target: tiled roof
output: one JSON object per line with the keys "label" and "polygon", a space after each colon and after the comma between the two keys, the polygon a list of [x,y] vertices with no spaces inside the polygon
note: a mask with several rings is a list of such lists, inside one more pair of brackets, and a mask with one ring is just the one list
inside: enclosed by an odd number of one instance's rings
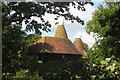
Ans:
{"label": "tiled roof", "polygon": [[36,42],[31,46],[29,48],[29,52],[32,53],[42,53],[40,52],[45,53],[43,52],[51,53],[66,54],[80,54],[81,55],[78,50],[77,50],[73,44],[69,39],[65,38],[50,37],[44,37],[42,38]]}
{"label": "tiled roof", "polygon": [[84,50],[85,50],[82,42],[80,38],[76,38],[74,41],[74,43],[73,43],[79,52],[83,55],[84,55],[83,49]]}

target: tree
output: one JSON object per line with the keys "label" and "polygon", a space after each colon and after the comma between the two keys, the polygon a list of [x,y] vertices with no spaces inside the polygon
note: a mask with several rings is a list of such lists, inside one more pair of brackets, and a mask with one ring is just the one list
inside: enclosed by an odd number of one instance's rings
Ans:
{"label": "tree", "polygon": [[83,42],[83,45],[86,52],[88,48],[88,45],[87,44]]}
{"label": "tree", "polygon": [[[28,35],[24,32],[28,31],[35,30],[36,35],[37,34],[41,34],[40,30],[39,29],[43,30],[47,32],[51,31],[50,30],[51,24],[50,25],[49,21],[45,21],[43,17],[45,14],[46,13],[55,14],[56,16],[55,20],[56,19],[60,16],[62,16],[67,20],[73,21],[77,21],[79,23],[83,24],[83,20],[79,19],[79,17],[76,17],[70,14],[69,12],[69,8],[67,7],[70,3],[71,2],[66,3],[48,2],[42,2],[44,3],[36,2],[21,2],[17,1],[19,2],[2,2],[2,37],[2,58],[3,56],[2,65],[4,67],[2,67],[4,75],[7,75],[5,74],[10,73],[10,76],[16,72],[20,70],[23,68],[22,61],[23,58],[22,53],[24,52],[25,36]],[[85,11],[84,5],[89,3],[89,4],[93,5],[93,3],[91,2],[81,2],[77,3],[80,5],[76,6],[74,2],[72,2],[73,6],[78,8],[78,10],[81,9],[79,10]],[[30,20],[32,16],[41,18],[39,19],[43,22],[39,23],[35,20]],[[25,23],[27,26],[25,30],[26,31],[23,31],[21,30],[23,21],[25,21]],[[30,46],[34,40],[32,41],[27,40]]]}
{"label": "tree", "polygon": [[95,63],[96,62],[101,61],[99,60],[104,60],[105,58],[110,57],[113,55],[115,55],[115,56],[120,58],[120,53],[119,55],[120,49],[120,15],[119,17],[120,11],[120,2],[108,2],[110,1],[106,2],[106,7],[104,7],[101,5],[98,6],[98,10],[96,10],[93,14],[92,20],[90,20],[87,24],[87,25],[86,29],[88,33],[93,32],[95,37],[96,35],[98,38],[102,38],[104,39],[100,39],[94,44],[93,48],[92,48],[88,51],[88,55],[89,55],[91,61]]}
{"label": "tree", "polygon": [[[5,4],[3,2],[3,17],[4,15],[3,20],[3,26],[8,25],[9,25],[13,22],[18,24],[21,25],[24,20],[26,25],[27,25],[26,30],[26,31],[35,29],[36,34],[37,33],[41,33],[40,34],[42,33],[37,29],[41,29],[44,30],[48,32],[50,31],[51,23],[50,25],[49,21],[45,21],[43,17],[46,14],[44,13],[55,14],[56,16],[55,20],[56,19],[60,16],[66,17],[64,18],[67,20],[71,20],[69,21],[75,20],[79,23],[84,24],[83,20],[82,20],[78,17],[76,17],[70,14],[68,6],[69,6],[70,2],[59,3],[55,2],[41,2],[43,3],[37,2],[9,2]],[[84,5],[88,3],[92,5],[94,4],[91,2],[79,2],[77,7],[73,1],[72,4],[73,6],[78,8],[78,10],[86,11],[85,10]],[[39,23],[35,20],[30,21],[30,19],[32,16],[37,17],[39,17],[41,19],[42,23]],[[15,12],[12,14],[10,13]],[[7,13],[4,12],[6,11]],[[7,22],[5,21],[8,20]]]}
{"label": "tree", "polygon": [[26,38],[25,36],[25,41],[27,45],[28,43],[28,47],[32,45],[33,43],[42,38],[42,36],[35,34],[29,34],[29,36],[28,34]]}
{"label": "tree", "polygon": [[120,72],[119,74],[120,68],[119,70],[120,66],[119,68],[120,64],[120,58],[116,58],[115,56],[111,56],[110,58],[106,58],[105,60],[101,60],[99,63],[95,64],[86,64],[88,74],[92,80],[97,80],[95,79],[104,80],[119,80],[120,76]]}
{"label": "tree", "polygon": [[89,49],[87,53],[90,60],[91,64],[88,68],[89,68],[88,70],[92,76],[92,79],[94,80],[98,79],[102,80],[111,79],[118,80],[120,75],[120,73],[118,73],[120,70],[120,53],[119,55],[120,49],[120,26],[120,15],[119,17],[120,11],[120,2],[108,2],[110,1],[106,2],[106,7],[104,7],[101,5],[98,6],[98,10],[96,10],[93,14],[92,20],[90,20],[87,24],[87,25],[86,29],[88,33],[93,32],[95,37],[96,35],[97,37],[102,39],[98,39],[95,44],[94,44],[92,48]]}

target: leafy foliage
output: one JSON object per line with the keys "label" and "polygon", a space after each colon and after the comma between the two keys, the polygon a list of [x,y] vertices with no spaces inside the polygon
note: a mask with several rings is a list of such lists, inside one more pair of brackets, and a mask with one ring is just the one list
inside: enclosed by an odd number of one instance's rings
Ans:
{"label": "leafy foliage", "polygon": [[[85,79],[89,79],[89,77],[85,71],[86,71],[86,68],[82,68],[86,66],[83,65],[83,62],[79,61],[71,61],[63,62],[63,63],[59,60],[55,60],[57,61],[49,61],[45,63],[41,62],[43,61],[38,61],[37,64],[33,63],[33,64],[37,66],[35,66],[36,70],[35,68],[33,72],[32,75],[30,70],[31,68],[28,70],[21,70],[18,72],[16,72],[16,75],[10,78],[25,78],[32,79],[30,78],[35,79],[41,79],[45,80],[48,79],[46,80],[53,79],[57,79],[62,80],[71,79],[75,80],[73,79],[79,79],[83,80]],[[77,65],[80,64],[82,65]]]}
{"label": "leafy foliage", "polygon": [[35,42],[43,37],[35,34],[30,34],[26,37],[25,38],[25,43],[29,45],[26,45],[29,47],[30,46]]}
{"label": "leafy foliage", "polygon": [[94,36],[97,36],[99,38],[104,38],[99,40],[98,40],[94,46],[89,50],[88,54],[92,62],[96,62],[100,60],[104,60],[107,57],[111,57],[113,55],[117,56],[115,57],[120,57],[120,53],[119,55],[120,49],[120,26],[119,28],[120,24],[120,15],[119,17],[120,11],[120,2],[108,2],[106,3],[107,7],[104,7],[101,5],[98,6],[98,10],[97,10],[93,13],[93,17],[92,20],[87,23],[87,25],[86,29],[88,33],[93,32],[94,32]]}
{"label": "leafy foliage", "polygon": [[83,45],[86,52],[88,49],[88,45],[87,44],[83,42]]}
{"label": "leafy foliage", "polygon": [[[18,43],[18,42],[17,43],[13,42],[12,41],[7,44],[10,44],[11,43],[10,47],[12,48],[10,50],[9,46],[7,46],[3,47],[3,50],[5,50],[9,51],[8,52],[6,55],[4,51],[2,52],[4,53],[3,56],[3,61],[4,59],[3,63],[4,61],[3,66],[3,73],[7,74],[6,73],[6,72],[9,73],[11,73],[11,76],[14,74],[16,74],[16,72],[22,69],[29,69],[32,64],[35,63],[35,60],[31,60],[35,57],[33,56],[26,56],[28,55],[27,52],[28,47],[41,38],[42,37],[35,34],[31,34],[26,37],[20,37],[20,39],[18,41],[22,41],[20,42],[19,43],[20,44],[22,45],[18,45]],[[12,36],[10,39],[17,41],[16,38],[14,38],[16,36],[13,36],[13,39]],[[7,77],[7,76],[11,77],[9,75],[3,75],[3,79],[4,77],[5,76]],[[15,47],[15,43],[17,47],[21,47],[19,48],[17,48]],[[15,51],[16,48],[16,51],[19,51],[17,52],[13,52]],[[3,39],[6,39],[6,37],[4,38],[3,36]],[[7,55],[7,54],[10,56],[9,58]],[[10,63],[12,65],[7,65]],[[5,43],[2,44],[6,45]],[[7,62],[5,61],[8,60]],[[8,36],[7,38],[9,38]],[[5,42],[4,40],[3,42]],[[12,51],[13,49],[14,51]],[[10,51],[12,52],[9,52]],[[5,59],[7,60],[4,60]]]}
{"label": "leafy foliage", "polygon": [[[33,35],[29,35],[25,34],[25,32],[26,31],[30,31],[35,30],[35,33],[40,35],[41,34],[40,29],[45,31],[48,32],[50,31],[51,23],[50,25],[49,21],[45,21],[43,17],[46,13],[53,14],[57,15],[56,16],[56,18],[59,18],[61,16],[65,17],[66,21],[67,20],[73,21],[74,20],[78,22],[79,23],[83,24],[83,20],[79,19],[79,18],[74,16],[69,13],[69,9],[68,6],[70,3],[71,2],[66,3],[62,3],[44,2],[43,3],[37,2],[9,2],[5,1],[7,2],[2,2],[2,40],[2,63],[3,79],[7,77],[11,77],[16,74],[14,77],[18,77],[17,75],[22,74],[26,74],[24,72],[24,70],[28,70],[30,71],[30,75],[33,75],[34,70],[38,69],[36,67],[38,63],[36,61],[36,57],[32,56],[34,57],[23,55],[26,53],[27,53],[26,49],[26,44],[29,46],[37,40],[41,38],[41,36]],[[85,11],[84,5],[89,3],[89,4],[93,5],[93,3],[91,2],[87,2],[83,3],[81,2],[77,3],[80,5],[76,6],[74,2],[72,2],[73,7],[78,7],[78,11],[79,10]],[[36,17],[40,18],[41,22],[42,23],[39,23],[35,20],[31,20],[31,17]],[[27,25],[25,31],[20,29],[22,29],[22,23],[24,20],[26,25]],[[21,75],[21,77],[26,77],[23,75]]]}
{"label": "leafy foliage", "polygon": [[120,60],[120,59],[115,57],[116,56],[111,56],[113,57],[107,58],[104,60],[100,61],[96,64],[90,64],[87,69],[88,69],[88,71],[92,80],[100,79],[101,80],[106,80],[107,78],[107,80],[111,79],[118,80],[120,77],[120,72],[119,74],[120,68],[120,62],[119,64]]}
{"label": "leafy foliage", "polygon": [[[2,33],[2,60],[3,58],[2,62],[3,60],[2,64],[3,63],[2,67],[3,65],[2,69],[3,67],[3,72],[7,72],[5,71],[9,72],[13,72],[20,69],[17,68],[19,68],[19,64],[18,59],[20,59],[20,56],[17,56],[21,54],[20,53],[23,49],[22,45],[23,47],[23,40],[22,42],[23,38],[23,35],[21,34],[25,34],[21,31],[20,32],[20,27],[16,26],[18,27],[14,26],[8,26],[10,27],[7,26],[5,27],[3,27],[2,30],[3,30]],[[12,29],[10,28],[13,27]]]}
{"label": "leafy foliage", "polygon": [[[58,79],[63,80],[61,79],[67,80],[65,79],[70,79],[70,77],[75,78],[77,77],[75,76],[81,76],[81,78],[85,78],[87,76],[82,73],[85,72],[85,69],[83,69],[83,65],[81,61],[70,61],[61,63],[60,61],[50,61],[48,62],[42,65],[44,66],[39,68],[41,73],[42,72],[43,72],[42,75],[43,78],[46,79]],[[82,65],[77,65],[80,64]]]}
{"label": "leafy foliage", "polygon": [[[41,2],[43,3],[37,2],[10,2],[6,3],[3,3],[3,14],[1,15],[5,16],[3,18],[4,21],[3,26],[8,25],[9,25],[14,22],[15,23],[21,25],[24,20],[26,25],[27,25],[26,30],[26,31],[30,31],[34,29],[37,34],[41,34],[40,30],[38,29],[41,29],[47,32],[51,31],[50,30],[51,24],[50,25],[49,21],[45,21],[43,17],[46,13],[53,14],[55,14],[57,19],[58,18],[61,16],[65,17],[66,20],[70,20],[70,21],[74,20],[78,22],[79,23],[84,24],[83,20],[81,20],[78,16],[76,17],[70,14],[68,6],[69,6],[70,2],[59,3],[55,2]],[[79,6],[78,10],[86,11],[85,10],[84,5],[89,3],[89,4],[93,5],[93,3],[91,2],[86,2],[84,3],[80,2],[79,1],[78,6],[76,6],[74,2],[72,2],[72,5],[75,7],[77,7]],[[30,20],[32,16],[40,18],[40,20],[43,22],[39,23],[35,20]]]}
{"label": "leafy foliage", "polygon": [[120,26],[120,15],[119,17],[120,11],[120,2],[108,2],[110,1],[106,2],[106,7],[104,7],[101,5],[98,6],[98,10],[96,10],[93,14],[92,20],[90,20],[87,24],[87,25],[86,29],[88,33],[93,32],[95,37],[96,35],[97,37],[102,39],[98,39],[94,45],[93,46],[93,47],[88,50],[87,54],[90,60],[90,65],[88,65],[87,69],[88,69],[90,76],[91,74],[91,79],[94,80],[98,79],[103,80],[113,79],[116,80],[120,79],[120,72],[119,74],[120,68],[120,53],[119,55],[120,49]]}

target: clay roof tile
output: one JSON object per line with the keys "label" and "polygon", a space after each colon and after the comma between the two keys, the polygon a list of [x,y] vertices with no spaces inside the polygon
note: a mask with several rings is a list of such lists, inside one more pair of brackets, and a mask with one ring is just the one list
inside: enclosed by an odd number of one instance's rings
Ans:
{"label": "clay roof tile", "polygon": [[81,55],[79,51],[78,51],[70,40],[66,38],[62,38],[52,37],[44,37],[42,38],[36,42],[31,46],[29,48],[29,52],[34,53],[40,53],[41,50],[45,49],[48,53],[53,52],[51,53],[65,54],[80,54]]}

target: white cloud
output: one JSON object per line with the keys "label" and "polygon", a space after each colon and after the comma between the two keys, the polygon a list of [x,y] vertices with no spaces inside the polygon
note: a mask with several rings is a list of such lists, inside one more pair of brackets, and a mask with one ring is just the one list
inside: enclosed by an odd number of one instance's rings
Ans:
{"label": "white cloud", "polygon": [[[85,7],[86,11],[82,11],[74,10],[74,8],[71,8],[71,13],[74,15],[78,15],[79,18],[83,20],[84,20],[85,24],[85,25],[81,25],[76,23],[76,26],[75,27],[71,27],[71,30],[75,30],[74,31],[76,33],[76,37],[73,38],[81,38],[83,42],[87,43],[90,49],[91,46],[92,48],[92,46],[95,42],[95,38],[93,37],[93,33],[90,34],[92,35],[87,34],[86,30],[85,29],[86,25],[86,21],[87,22],[92,19],[92,12],[94,12],[94,10],[93,6],[89,5],[91,4],[87,4],[83,7]],[[74,23],[74,25],[75,25],[75,24]],[[69,28],[70,28],[70,27],[69,26]],[[72,31],[71,31],[71,32],[72,32]]]}
{"label": "white cloud", "polygon": [[44,21],[49,21],[50,23],[51,25],[52,23],[52,27],[55,26],[55,19],[54,21],[55,16],[56,15],[52,14],[45,13],[45,16],[42,17],[46,20]]}
{"label": "white cloud", "polygon": [[[85,11],[78,10],[74,8],[73,7],[72,5],[68,6],[70,7],[70,13],[74,15],[74,16],[78,16],[78,17],[86,22],[87,21],[92,18],[92,15],[91,14],[94,10],[93,6],[89,5],[91,4],[87,4],[84,6],[86,9],[86,11]],[[56,20],[54,20],[55,16],[56,15],[52,14],[44,13],[46,14],[42,17],[46,20],[44,21],[48,21],[52,24],[52,28],[53,27],[57,26],[55,24]],[[36,21],[41,22],[40,18],[35,17],[31,17],[31,19],[35,19]],[[58,18],[59,25],[60,24],[63,22],[63,17],[62,17]],[[71,24],[71,22],[69,21],[64,20],[64,23],[67,24]],[[23,27],[25,28],[24,25]]]}
{"label": "white cloud", "polygon": [[73,6],[70,5],[70,13],[74,15],[79,17],[81,19],[85,21],[85,22],[91,19],[92,19],[92,12],[94,12],[94,10],[93,6],[89,5],[91,4],[87,4],[83,7],[85,7],[86,11],[83,11],[75,9],[74,10]]}
{"label": "white cloud", "polygon": [[20,30],[25,30],[26,29],[26,25],[24,21],[22,23],[22,29]]}
{"label": "white cloud", "polygon": [[[76,37],[80,38],[78,37],[83,36],[81,38],[83,42],[87,43],[89,46],[90,48],[92,46],[95,41],[95,40],[92,36],[92,34],[90,35],[87,34],[85,30],[86,24],[86,22],[92,19],[92,12],[94,12],[95,11],[93,6],[89,5],[91,4],[87,4],[85,5],[84,6],[86,10],[87,11],[83,11],[75,9],[70,5],[70,13],[74,15],[75,16],[77,16],[85,22],[85,25],[81,25],[81,24],[74,22],[76,23],[72,23],[69,21],[64,20],[65,27],[68,35],[68,38],[73,42],[75,38]],[[55,22],[57,21],[54,20],[55,16],[56,15],[50,14],[45,13],[45,16],[43,18],[46,20],[44,21],[48,21],[52,24],[51,31],[52,32],[47,33],[42,31],[42,36],[52,36],[53,37],[55,33],[57,26],[56,24],[55,26]],[[63,22],[63,17],[60,17],[58,20],[60,24]],[[34,16],[34,19],[38,21],[39,23],[40,21],[40,19],[39,18],[35,18]],[[25,26],[23,22],[23,27],[25,30]]]}
{"label": "white cloud", "polygon": [[87,44],[88,44],[89,48],[92,47],[92,46],[95,42],[95,38],[93,37],[93,33],[90,34],[90,35],[85,32],[83,32],[79,31],[76,37],[77,38],[81,38],[81,40]]}

